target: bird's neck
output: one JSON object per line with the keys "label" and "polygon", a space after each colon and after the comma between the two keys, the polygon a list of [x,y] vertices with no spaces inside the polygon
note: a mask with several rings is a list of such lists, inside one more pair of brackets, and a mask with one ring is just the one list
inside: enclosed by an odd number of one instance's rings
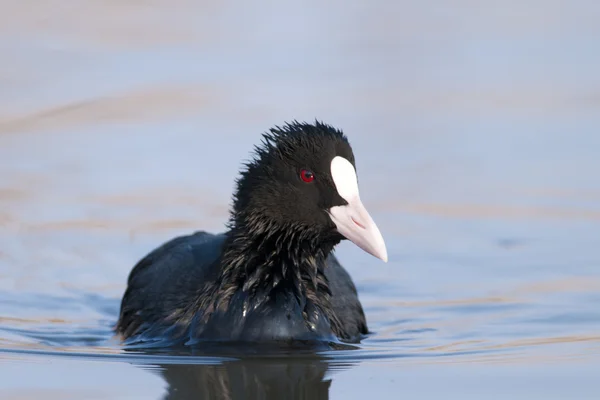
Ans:
{"label": "bird's neck", "polygon": [[278,228],[271,227],[259,230],[243,224],[235,224],[228,233],[223,253],[222,268],[219,283],[223,299],[221,303],[226,307],[228,297],[241,291],[255,303],[267,300],[274,291],[283,290],[294,294],[300,303],[310,302],[318,306],[328,307],[331,294],[324,271],[326,260],[336,243],[331,241],[324,241],[316,234],[298,227],[289,226]]}

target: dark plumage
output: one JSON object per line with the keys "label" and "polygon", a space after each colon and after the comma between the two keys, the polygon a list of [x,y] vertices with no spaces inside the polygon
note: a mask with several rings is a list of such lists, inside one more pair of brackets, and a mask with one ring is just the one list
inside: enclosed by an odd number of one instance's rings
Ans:
{"label": "dark plumage", "polygon": [[334,246],[347,237],[369,252],[385,260],[387,256],[381,235],[359,201],[354,172],[354,158],[351,147],[342,132],[322,123],[311,124],[294,122],[270,130],[256,151],[255,159],[245,165],[237,184],[227,232],[217,235],[201,232],[175,238],[148,254],[131,270],[116,331],[133,342],[168,338],[192,343],[198,340],[258,342],[304,340],[357,342],[368,331],[364,313],[351,278],[332,253]]}

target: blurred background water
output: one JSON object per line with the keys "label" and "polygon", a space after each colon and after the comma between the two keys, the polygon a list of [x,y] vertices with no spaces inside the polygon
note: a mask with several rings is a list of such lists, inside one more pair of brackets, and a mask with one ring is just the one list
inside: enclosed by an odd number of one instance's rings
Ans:
{"label": "blurred background water", "polygon": [[[115,0],[1,2],[0,33],[0,399],[267,398],[516,398],[597,399],[600,395],[600,39],[600,2],[539,0],[494,2],[452,1],[209,2],[185,0]],[[344,130],[354,146],[363,199],[387,240],[390,262],[385,265],[346,242],[336,252],[355,280],[373,333],[358,349],[276,357],[212,355],[146,354],[126,351],[111,336],[126,278],[134,262],[164,240],[197,229],[222,231],[236,174],[263,131],[286,120],[319,118]]]}

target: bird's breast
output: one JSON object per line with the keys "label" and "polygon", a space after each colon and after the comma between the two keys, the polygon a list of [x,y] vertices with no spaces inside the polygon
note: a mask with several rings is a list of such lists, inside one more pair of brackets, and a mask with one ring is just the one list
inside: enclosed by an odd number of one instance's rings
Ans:
{"label": "bird's breast", "polygon": [[326,316],[319,308],[314,306],[303,299],[299,299],[291,293],[284,292],[282,293],[272,292],[261,300],[249,299],[247,295],[239,293],[234,296],[226,312],[215,314],[204,327],[202,336],[209,338],[213,336],[217,337],[221,340],[226,337],[233,341],[244,341],[261,342],[265,341],[322,340],[335,340]]}

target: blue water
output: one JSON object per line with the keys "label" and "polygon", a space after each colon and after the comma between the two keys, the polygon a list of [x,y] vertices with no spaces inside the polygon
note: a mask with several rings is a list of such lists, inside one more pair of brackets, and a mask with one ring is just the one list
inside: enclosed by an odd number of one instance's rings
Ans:
{"label": "blue water", "polygon": [[[0,384],[1,399],[268,398],[424,398],[597,399],[600,395],[600,181],[600,51],[600,3],[542,1],[490,3],[455,1],[436,4],[413,2],[243,3],[215,4],[187,1],[120,2],[63,0],[32,4],[23,2],[4,6],[0,18]],[[357,349],[269,354],[250,348],[243,354],[208,349],[149,353],[122,347],[112,333],[127,275],[137,260],[166,239],[198,229],[222,231],[237,170],[265,130],[286,120],[320,118],[344,130],[354,147],[363,200],[386,238],[390,262],[382,263],[347,242],[336,253],[356,282],[372,334]]]}

